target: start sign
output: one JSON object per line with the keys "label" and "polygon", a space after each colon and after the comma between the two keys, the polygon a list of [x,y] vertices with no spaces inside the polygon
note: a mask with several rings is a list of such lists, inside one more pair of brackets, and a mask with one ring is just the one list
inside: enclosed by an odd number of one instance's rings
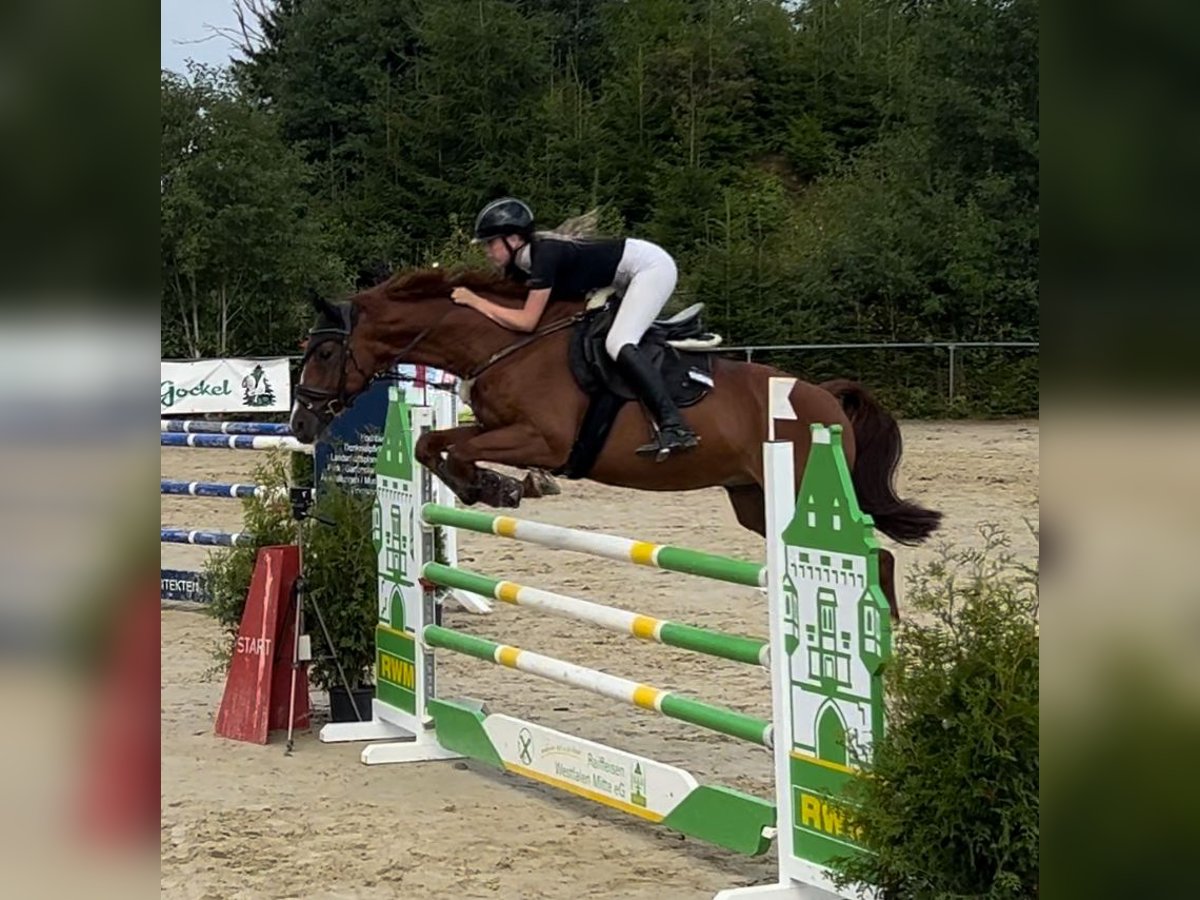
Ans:
{"label": "start sign", "polygon": [[216,733],[224,737],[263,744],[267,742],[269,731],[288,727],[290,710],[294,707],[294,725],[299,728],[309,728],[307,665],[303,663],[295,678],[295,698],[292,697],[292,671],[297,614],[294,588],[299,570],[299,549],[295,546],[263,547],[259,552],[238,635],[235,641],[224,694],[216,722]]}

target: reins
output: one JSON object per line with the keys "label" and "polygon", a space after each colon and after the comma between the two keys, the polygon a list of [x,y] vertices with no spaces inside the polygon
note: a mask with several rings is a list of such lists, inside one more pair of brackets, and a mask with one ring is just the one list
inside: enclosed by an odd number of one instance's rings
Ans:
{"label": "reins", "polygon": [[476,366],[465,376],[467,381],[472,381],[492,366],[511,355],[534,343],[544,337],[570,327],[582,320],[584,313],[580,312],[545,326],[495,352],[482,363]]}

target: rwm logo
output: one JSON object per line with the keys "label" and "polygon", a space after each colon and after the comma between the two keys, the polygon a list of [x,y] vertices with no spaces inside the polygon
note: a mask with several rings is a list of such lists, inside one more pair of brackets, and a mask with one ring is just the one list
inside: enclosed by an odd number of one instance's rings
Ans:
{"label": "rwm logo", "polygon": [[380,650],[378,657],[379,672],[378,676],[380,680],[397,686],[410,691],[415,690],[416,685],[415,668],[412,662]]}

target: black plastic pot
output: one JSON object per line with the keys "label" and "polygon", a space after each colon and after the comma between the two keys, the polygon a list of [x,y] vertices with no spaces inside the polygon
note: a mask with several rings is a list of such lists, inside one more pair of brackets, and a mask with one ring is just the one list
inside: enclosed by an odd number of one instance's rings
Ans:
{"label": "black plastic pot", "polygon": [[[343,722],[370,721],[372,717],[372,701],[374,697],[374,686],[368,686],[355,688],[352,693],[353,701],[347,693],[344,687],[338,686],[329,689],[330,709],[331,722]],[[357,706],[358,715],[354,714]]]}

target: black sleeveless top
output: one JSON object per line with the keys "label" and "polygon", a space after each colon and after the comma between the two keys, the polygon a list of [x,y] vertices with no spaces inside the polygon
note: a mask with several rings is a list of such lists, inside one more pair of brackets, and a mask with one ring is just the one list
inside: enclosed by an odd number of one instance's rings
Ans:
{"label": "black sleeveless top", "polygon": [[593,290],[611,285],[625,248],[625,238],[575,238],[567,239],[535,236],[530,243],[530,260],[531,270],[527,273],[514,263],[509,265],[507,274],[532,290],[551,288],[551,299],[578,298]]}

